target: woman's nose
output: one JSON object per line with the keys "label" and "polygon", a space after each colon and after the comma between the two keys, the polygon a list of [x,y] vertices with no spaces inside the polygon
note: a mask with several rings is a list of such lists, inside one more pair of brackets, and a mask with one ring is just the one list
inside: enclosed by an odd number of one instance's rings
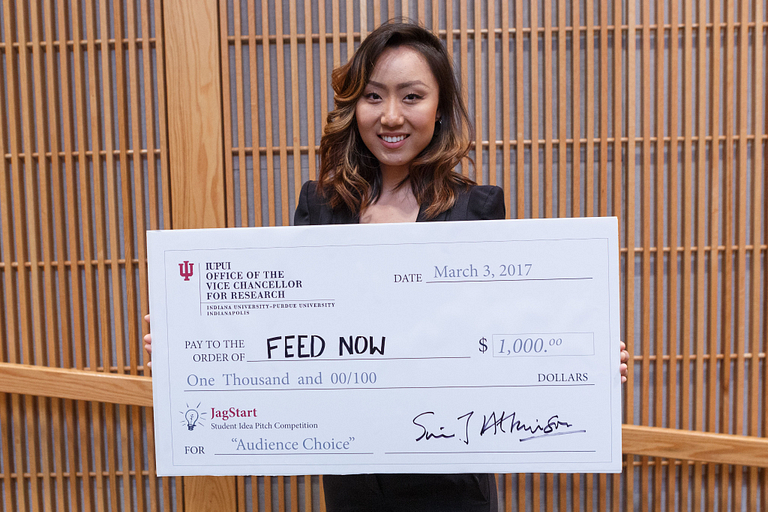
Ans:
{"label": "woman's nose", "polygon": [[384,109],[382,113],[381,120],[381,124],[387,126],[397,126],[403,124],[403,116],[399,106],[396,101],[389,100],[385,102]]}

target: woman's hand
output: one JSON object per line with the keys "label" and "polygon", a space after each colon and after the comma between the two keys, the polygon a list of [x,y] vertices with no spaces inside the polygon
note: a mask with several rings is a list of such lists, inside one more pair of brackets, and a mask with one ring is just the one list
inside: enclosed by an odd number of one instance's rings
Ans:
{"label": "woman's hand", "polygon": [[627,363],[629,360],[629,354],[626,348],[626,344],[622,341],[620,344],[621,351],[620,356],[620,363],[621,382],[623,383],[627,382],[628,374],[628,367]]}
{"label": "woman's hand", "polygon": [[[143,338],[145,350],[149,353],[151,358],[152,347],[151,344],[152,342],[151,333],[147,333]],[[149,326],[150,322],[150,315],[148,314],[144,316],[144,320]],[[151,369],[151,360],[146,362],[146,366]],[[626,370],[626,365],[625,368]]]}

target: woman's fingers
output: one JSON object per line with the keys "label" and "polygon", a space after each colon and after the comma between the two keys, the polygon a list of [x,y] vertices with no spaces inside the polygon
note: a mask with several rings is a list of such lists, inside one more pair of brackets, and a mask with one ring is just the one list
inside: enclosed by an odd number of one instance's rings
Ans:
{"label": "woman's fingers", "polygon": [[629,361],[629,354],[626,349],[626,345],[622,340],[620,343],[620,357],[621,365],[620,363],[621,383],[627,382],[628,372],[628,367],[626,363]]}
{"label": "woman's fingers", "polygon": [[[151,355],[152,351],[152,347],[151,343],[152,343],[151,333],[147,333],[143,338],[145,350]],[[148,314],[144,316],[144,320],[149,326],[150,322],[150,315]],[[151,361],[147,361],[146,366],[151,368]]]}

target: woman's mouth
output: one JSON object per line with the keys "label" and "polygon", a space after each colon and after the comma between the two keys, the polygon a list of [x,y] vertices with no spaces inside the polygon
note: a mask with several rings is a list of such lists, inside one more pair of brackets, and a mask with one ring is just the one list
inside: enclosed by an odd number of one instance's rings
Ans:
{"label": "woman's mouth", "polygon": [[409,135],[396,135],[392,136],[386,135],[379,135],[379,137],[388,143],[397,143],[403,141]]}

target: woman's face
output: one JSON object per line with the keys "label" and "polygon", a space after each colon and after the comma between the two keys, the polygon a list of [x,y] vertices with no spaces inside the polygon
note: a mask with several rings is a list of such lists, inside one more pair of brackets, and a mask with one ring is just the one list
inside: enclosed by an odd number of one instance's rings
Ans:
{"label": "woman's face", "polygon": [[356,117],[358,129],[364,143],[380,163],[382,172],[406,173],[414,159],[431,142],[438,117],[439,86],[426,61],[418,52],[408,47],[396,47],[385,50],[378,59],[362,96],[356,104]]}

